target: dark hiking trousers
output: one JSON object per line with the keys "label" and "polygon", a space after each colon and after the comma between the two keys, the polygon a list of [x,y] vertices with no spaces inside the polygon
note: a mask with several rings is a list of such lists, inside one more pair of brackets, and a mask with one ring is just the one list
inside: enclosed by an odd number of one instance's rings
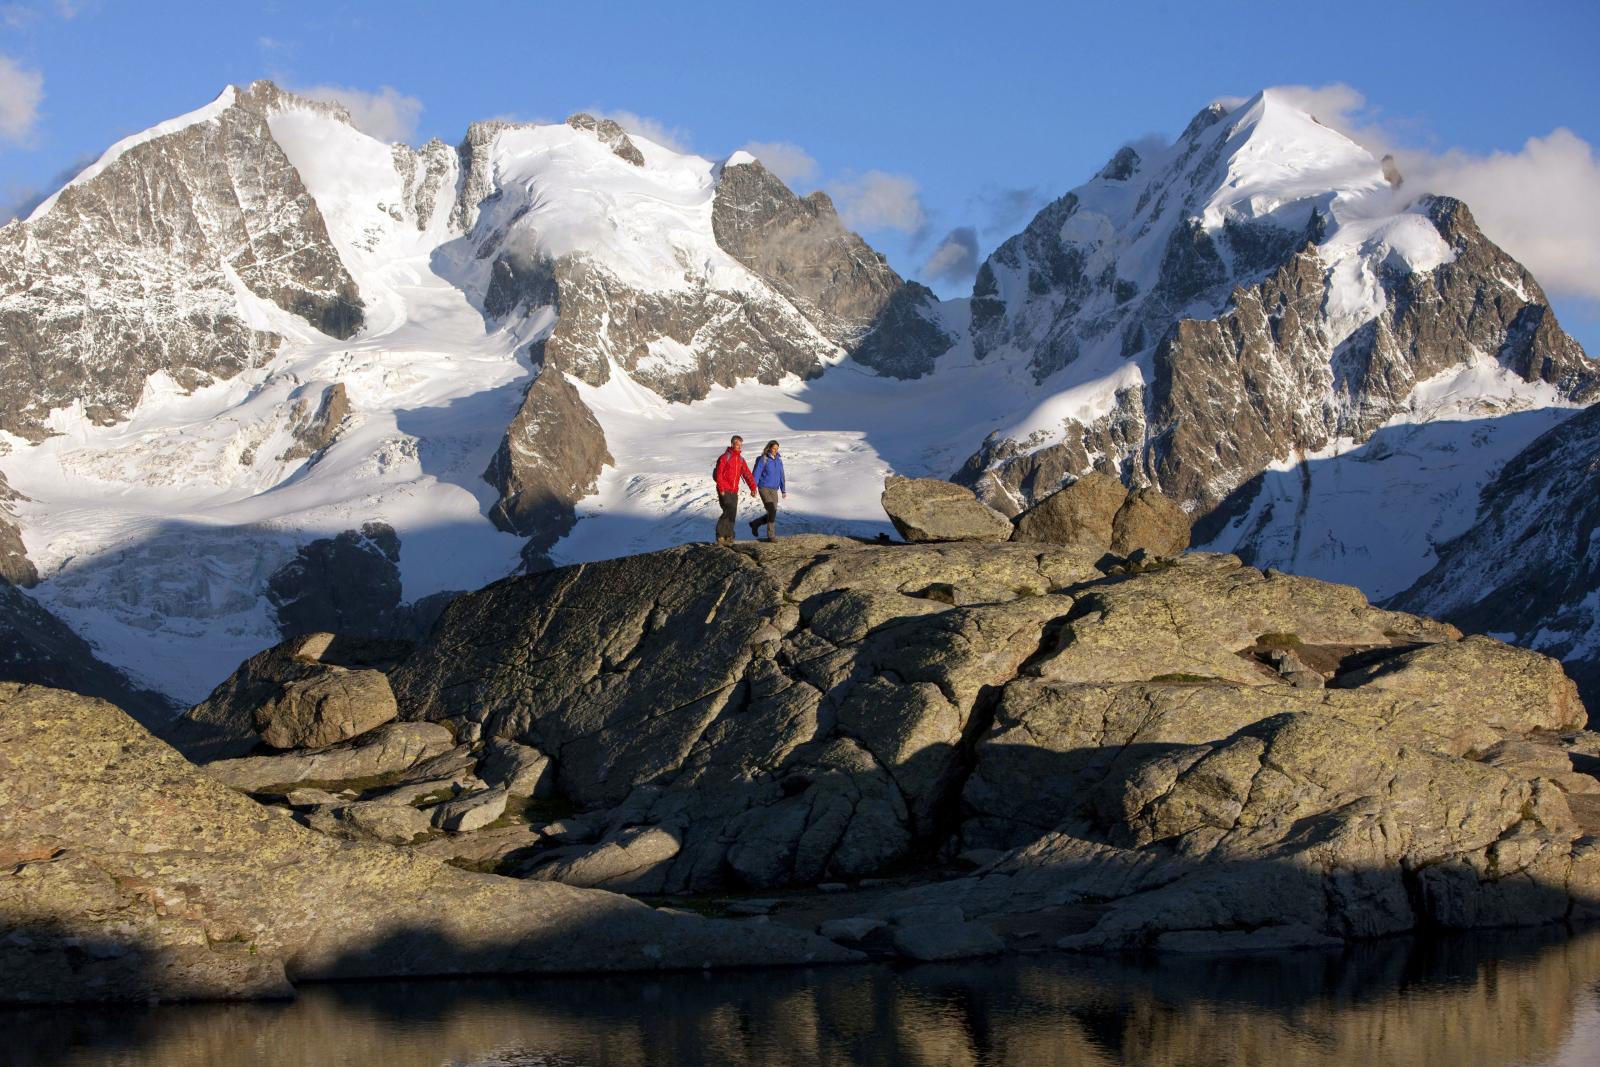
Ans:
{"label": "dark hiking trousers", "polygon": [[738,490],[731,492],[720,492],[718,495],[722,510],[722,514],[716,526],[716,537],[719,542],[726,540],[730,541],[735,539],[735,525],[737,514],[739,495]]}
{"label": "dark hiking trousers", "polygon": [[776,534],[775,522],[778,508],[780,492],[776,489],[761,487],[758,491],[761,500],[766,510],[766,517],[756,519],[751,525],[753,534],[764,524],[767,528],[767,538],[774,538]]}

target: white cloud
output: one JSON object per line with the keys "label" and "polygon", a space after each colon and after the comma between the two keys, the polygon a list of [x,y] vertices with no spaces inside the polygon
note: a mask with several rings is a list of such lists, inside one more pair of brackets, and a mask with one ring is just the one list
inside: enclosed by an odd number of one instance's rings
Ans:
{"label": "white cloud", "polygon": [[678,127],[671,127],[660,121],[625,110],[593,110],[589,112],[599,118],[608,118],[614,121],[630,134],[635,134],[676,153],[690,153],[688,132]]}
{"label": "white cloud", "polygon": [[819,169],[816,159],[799,146],[786,142],[747,142],[742,149],[754,156],[772,173],[788,185],[810,184],[815,181]]}
{"label": "white cloud", "polygon": [[402,94],[391,86],[382,86],[376,92],[334,85],[320,85],[308,88],[292,89],[293,93],[312,99],[339,103],[348,111],[355,126],[362,131],[380,140],[388,142],[409,141],[414,135],[424,105],[418,98]]}
{"label": "white cloud", "polygon": [[1485,233],[1526,266],[1548,289],[1600,299],[1600,164],[1591,145],[1566,128],[1557,128],[1545,137],[1530,137],[1519,151],[1476,155],[1456,149],[1440,154],[1399,150],[1394,153],[1407,186],[1457,197],[1467,203]]}
{"label": "white cloud", "polygon": [[1437,193],[1465,200],[1486,235],[1527,267],[1547,290],[1591,299],[1600,298],[1600,161],[1591,145],[1567,128],[1557,128],[1545,135],[1531,137],[1517,150],[1480,154],[1457,148],[1439,150],[1406,146],[1397,131],[1397,124],[1371,109],[1360,92],[1341,83],[1318,87],[1282,86],[1274,91],[1369,149],[1375,156],[1394,155],[1407,193]]}
{"label": "white cloud", "polygon": [[974,227],[958,227],[949,232],[929,256],[920,272],[923,277],[933,282],[951,284],[969,280],[974,277],[978,268],[978,242]]}
{"label": "white cloud", "polygon": [[0,5],[0,27],[13,30],[21,30],[30,26],[37,19],[37,14],[33,9],[21,4],[11,3]]}
{"label": "white cloud", "polygon": [[894,229],[913,234],[923,227],[926,217],[916,181],[910,177],[873,170],[855,178],[841,180],[831,185],[829,191],[845,223],[853,229]]}
{"label": "white cloud", "polygon": [[43,98],[43,75],[23,67],[8,57],[0,54],[0,142],[7,141],[20,144],[30,136],[39,114],[39,105]]}
{"label": "white cloud", "polygon": [[72,20],[91,6],[91,0],[55,0],[54,7],[58,15],[65,20]]}

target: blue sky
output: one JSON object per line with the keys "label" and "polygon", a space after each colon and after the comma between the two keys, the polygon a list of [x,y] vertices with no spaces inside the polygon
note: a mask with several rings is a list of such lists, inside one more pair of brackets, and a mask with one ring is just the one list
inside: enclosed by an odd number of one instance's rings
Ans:
{"label": "blue sky", "polygon": [[0,0],[0,213],[54,188],[60,176],[122,136],[208,102],[225,84],[269,77],[290,88],[344,92],[373,127],[418,143],[434,136],[455,144],[470,121],[496,116],[555,120],[580,109],[620,113],[708,157],[754,143],[766,145],[798,189],[825,188],[898,269],[954,296],[967,290],[972,246],[984,255],[1047,201],[1089,177],[1121,143],[1154,133],[1171,137],[1207,101],[1282,84],[1318,88],[1319,116],[1373,144],[1405,150],[1416,168],[1466,196],[1490,234],[1526,261],[1553,296],[1559,316],[1592,353],[1600,353],[1600,69],[1600,5],[1585,2],[1284,4],[1216,2],[1030,3],[650,3],[137,3],[124,0]]}

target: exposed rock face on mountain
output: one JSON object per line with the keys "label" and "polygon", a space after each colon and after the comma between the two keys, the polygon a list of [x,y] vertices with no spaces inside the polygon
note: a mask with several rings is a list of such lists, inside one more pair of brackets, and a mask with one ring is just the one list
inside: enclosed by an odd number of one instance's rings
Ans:
{"label": "exposed rock face on mountain", "polygon": [[26,1002],[270,997],[286,995],[300,979],[464,973],[636,970],[847,959],[852,954],[816,937],[777,928],[665,914],[619,896],[543,882],[521,882],[464,871],[380,845],[350,844],[307,830],[212,781],[107,703],[56,690],[0,684],[0,803],[8,813],[0,837],[0,909],[8,930],[0,945],[0,999]]}
{"label": "exposed rock face on mountain", "polygon": [[37,570],[27,556],[20,532],[13,520],[13,503],[24,498],[13,490],[6,481],[4,475],[0,472],[0,579],[12,584],[26,587],[35,584],[38,579]]}
{"label": "exposed rock face on mountain", "polygon": [[[1008,496],[1026,505],[1102,456],[1203,514],[1273,461],[1324,447],[1335,437],[1365,438],[1404,407],[1414,385],[1482,358],[1519,380],[1547,384],[1568,400],[1593,397],[1600,379],[1578,345],[1561,331],[1537,282],[1480,232],[1463,204],[1447,198],[1398,199],[1375,159],[1269,92],[1231,113],[1214,106],[1201,113],[1174,145],[1146,160],[1126,148],[1092,181],[1045,208],[1023,233],[1003,244],[980,269],[972,301],[972,344],[979,359],[1023,360],[1037,380],[1126,382],[1099,416],[1070,418],[1033,441],[990,440],[962,474],[986,498]],[[1308,174],[1325,169],[1331,192],[1263,195],[1278,180],[1260,165],[1269,158],[1274,166]]]}
{"label": "exposed rock face on mountain", "polygon": [[1439,563],[1393,601],[1396,606],[1435,614],[1469,630],[1496,634],[1564,660],[1591,708],[1600,708],[1600,611],[1594,592],[1600,585],[1600,564],[1593,538],[1600,525],[1600,408],[1591,407],[1535,441],[1503,468],[1482,494],[1477,524],[1439,549]]}
{"label": "exposed rock face on mountain", "polygon": [[347,391],[342,383],[334,383],[323,390],[314,408],[307,399],[298,400],[291,413],[293,445],[280,457],[285,460],[315,458],[332,443],[345,419],[351,413]]}
{"label": "exposed rock face on mountain", "polygon": [[622,127],[612,119],[598,119],[585,113],[577,113],[567,118],[566,123],[573,128],[593,132],[600,141],[612,150],[618,157],[635,166],[644,166],[644,157]]}
{"label": "exposed rock face on mountain", "polygon": [[350,337],[363,324],[362,298],[328,234],[321,211],[267,127],[267,112],[280,98],[275,86],[259,82],[246,91],[227,90],[212,106],[173,122],[173,130],[113,149],[30,219],[0,228],[0,428],[34,441],[44,433],[47,413],[81,399],[85,415],[98,425],[118,421],[139,399],[150,376],[160,370],[185,389],[234,375],[271,357],[279,337],[250,326],[238,303],[238,287],[335,337]]}
{"label": "exposed rock face on mountain", "polygon": [[572,505],[594,491],[596,479],[604,465],[615,463],[599,424],[568,380],[555,367],[542,369],[531,384],[484,478],[501,494],[490,515],[499,527],[529,538],[526,556],[530,563],[570,530],[576,520]]}
{"label": "exposed rock face on mountain", "polygon": [[168,719],[175,709],[166,696],[140,688],[121,672],[97,657],[92,647],[63,622],[19,588],[0,577],[0,681],[68,689],[109,701],[148,725]]}
{"label": "exposed rock face on mountain", "polygon": [[934,295],[923,286],[904,282],[871,247],[842,224],[828,195],[818,190],[800,199],[756,160],[746,159],[724,165],[713,206],[713,226],[718,245],[798,306],[828,338],[880,372],[899,378],[916,378],[931,370],[934,359],[948,349],[955,339],[939,324]]}
{"label": "exposed rock face on mountain", "polygon": [[586,834],[514,832],[487,851],[518,873],[650,892],[773,887],[862,878],[918,857],[1000,849],[978,878],[915,891],[908,900],[959,906],[953,922],[1073,908],[1092,918],[1072,947],[1313,944],[1417,928],[1543,922],[1588,916],[1600,907],[1600,785],[1579,730],[1586,716],[1574,686],[1553,660],[1418,617],[1372,608],[1355,589],[1245,568],[1232,556],[1194,555],[1105,578],[1095,565],[1100,552],[1038,544],[874,546],[799,537],[774,546],[692,547],[508,580],[454,602],[433,637],[391,676],[404,716],[441,720],[534,747],[554,764],[558,795],[577,807]]}
{"label": "exposed rock face on mountain", "polygon": [[367,523],[359,530],[348,530],[332,538],[320,538],[303,546],[295,558],[270,576],[267,591],[285,636],[322,632],[337,632],[354,636],[389,636],[404,628],[395,616],[400,607],[401,585],[397,565],[401,546],[393,528],[383,523]]}

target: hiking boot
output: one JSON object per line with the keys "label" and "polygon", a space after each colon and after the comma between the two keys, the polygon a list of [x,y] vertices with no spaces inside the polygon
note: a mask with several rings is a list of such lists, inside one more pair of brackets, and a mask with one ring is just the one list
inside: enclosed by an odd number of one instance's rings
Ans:
{"label": "hiking boot", "polygon": [[750,521],[749,526],[752,537],[759,537],[759,528],[761,524],[761,519]]}

